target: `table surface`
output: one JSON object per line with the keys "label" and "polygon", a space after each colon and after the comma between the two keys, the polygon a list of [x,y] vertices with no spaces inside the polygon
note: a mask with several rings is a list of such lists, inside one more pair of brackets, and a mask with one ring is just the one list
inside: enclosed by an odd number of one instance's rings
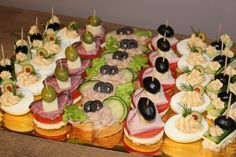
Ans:
{"label": "table surface", "polygon": [[[22,157],[29,156],[36,157],[41,156],[60,157],[64,157],[68,156],[73,157],[73,156],[86,157],[90,156],[103,157],[108,157],[115,156],[124,157],[141,156],[139,155],[131,154],[115,151],[90,147],[62,142],[53,141],[36,137],[10,132],[3,130],[0,126],[0,156],[8,157],[13,156]],[[14,50],[13,46],[16,40],[20,38],[20,32],[22,27],[25,29],[24,33],[25,37],[31,25],[35,24],[35,17],[38,17],[40,23],[44,23],[50,18],[51,14],[35,11],[22,9],[3,6],[0,5],[0,43],[3,43],[4,46],[5,56],[8,57],[12,56]],[[57,15],[60,19],[64,25],[68,24],[70,21],[75,20],[84,25],[87,20],[73,17],[63,16]],[[121,27],[121,25],[104,22],[108,30],[112,30]],[[180,39],[186,37],[186,36],[178,34],[176,36]],[[170,142],[166,142],[170,144],[169,147],[173,146]],[[186,147],[187,150],[192,148]],[[235,51],[235,44],[233,49]],[[193,152],[196,153],[202,153],[200,152]],[[178,146],[176,150],[178,152]],[[165,154],[161,156],[166,156]]]}

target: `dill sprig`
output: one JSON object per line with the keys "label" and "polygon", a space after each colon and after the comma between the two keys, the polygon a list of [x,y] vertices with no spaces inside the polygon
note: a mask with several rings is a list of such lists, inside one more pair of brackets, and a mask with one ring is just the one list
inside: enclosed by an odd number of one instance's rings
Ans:
{"label": "dill sprig", "polygon": [[183,109],[183,111],[182,116],[185,117],[191,114],[192,113],[192,109],[187,107],[185,104],[179,104]]}
{"label": "dill sprig", "polygon": [[186,91],[193,91],[194,89],[194,87],[193,86],[189,84],[181,83],[180,86],[180,88]]}

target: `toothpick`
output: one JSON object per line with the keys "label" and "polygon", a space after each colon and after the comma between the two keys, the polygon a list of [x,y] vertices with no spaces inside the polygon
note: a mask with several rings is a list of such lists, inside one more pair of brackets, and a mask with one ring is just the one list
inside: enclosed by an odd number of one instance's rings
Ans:
{"label": "toothpick", "polygon": [[5,61],[5,57],[3,45],[1,42],[1,49],[3,61],[3,65],[5,66],[6,65]]}
{"label": "toothpick", "polygon": [[227,86],[227,94],[229,92],[230,80],[231,77],[229,75]]}
{"label": "toothpick", "polygon": [[166,28],[168,25],[168,19],[166,19]]}
{"label": "toothpick", "polygon": [[48,88],[48,84],[46,78],[45,80],[45,84],[46,88]]}
{"label": "toothpick", "polygon": [[53,18],[54,15],[54,9],[52,5],[51,12]]}
{"label": "toothpick", "polygon": [[[165,60],[165,53],[163,53],[163,57],[162,55],[163,59],[162,62],[166,61]],[[166,39],[166,31],[164,34],[164,42]]]}
{"label": "toothpick", "polygon": [[96,14],[96,9],[94,9],[93,15],[95,18]]}
{"label": "toothpick", "polygon": [[223,44],[225,43],[221,42],[221,53],[220,51],[221,55],[223,51]]}
{"label": "toothpick", "polygon": [[38,17],[36,17],[36,31],[38,34]]}
{"label": "toothpick", "polygon": [[219,26],[217,37],[217,42],[219,42],[220,38],[221,31],[221,27],[222,27],[220,23]]}
{"label": "toothpick", "polygon": [[147,106],[149,103],[149,99],[147,99],[147,104],[146,102]]}
{"label": "toothpick", "polygon": [[14,55],[16,55],[16,45],[12,46],[14,47]]}
{"label": "toothpick", "polygon": [[62,61],[60,60],[59,62],[61,69],[63,68]]}
{"label": "toothpick", "polygon": [[152,81],[154,81],[154,70],[153,68],[152,75]]}
{"label": "toothpick", "polygon": [[228,57],[226,56],[225,60],[224,69],[224,76],[226,74],[226,70]]}
{"label": "toothpick", "polygon": [[230,93],[229,99],[227,107],[226,115],[226,119],[228,119],[229,115],[230,105],[231,105],[232,93]]}
{"label": "toothpick", "polygon": [[23,37],[24,39],[23,32],[23,26],[21,29],[21,45],[23,45]]}

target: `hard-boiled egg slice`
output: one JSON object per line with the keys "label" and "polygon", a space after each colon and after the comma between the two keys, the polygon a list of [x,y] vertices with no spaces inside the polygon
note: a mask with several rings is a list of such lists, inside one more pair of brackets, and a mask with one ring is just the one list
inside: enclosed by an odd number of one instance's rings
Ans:
{"label": "hard-boiled egg slice", "polygon": [[80,36],[79,36],[75,38],[68,38],[67,36],[63,36],[64,32],[65,30],[66,32],[66,28],[63,28],[65,29],[60,29],[62,30],[58,31],[57,35],[60,40],[61,38],[61,47],[64,48],[65,48],[76,42],[79,42],[80,40]]}
{"label": "hard-boiled egg slice", "polygon": [[186,39],[179,41],[176,46],[178,51],[181,55],[187,55],[191,52],[188,46],[188,43],[189,39]]}
{"label": "hard-boiled egg slice", "polygon": [[63,47],[60,52],[59,52],[54,56],[55,60],[60,60],[58,59],[66,58],[65,53],[65,51],[66,47]]}
{"label": "hard-boiled egg slice", "polygon": [[27,89],[31,91],[32,92],[34,96],[36,96],[40,95],[43,88],[44,87],[43,82],[43,80],[47,77],[40,77],[40,78],[37,82],[33,84],[28,86],[24,86],[17,83],[17,85],[21,88]]}
{"label": "hard-boiled egg slice", "polygon": [[171,139],[176,142],[183,143],[188,143],[193,142],[199,140],[200,140],[203,135],[208,129],[208,125],[205,119],[203,117],[202,120],[203,129],[201,131],[194,133],[185,133],[176,128],[175,124],[177,120],[181,118],[182,115],[180,114],[172,116],[170,119],[169,118],[165,125],[164,130],[166,135]]}
{"label": "hard-boiled egg slice", "polygon": [[23,96],[23,98],[15,105],[9,106],[1,105],[1,109],[7,113],[13,115],[23,115],[29,112],[30,111],[29,107],[30,105],[34,100],[34,98],[32,92],[30,90],[21,88],[22,89],[19,89]]}
{"label": "hard-boiled egg slice", "polygon": [[[183,55],[185,56],[182,56],[179,60],[177,64],[179,69],[182,71],[185,71],[183,70],[187,67],[191,70],[192,70],[194,66],[188,63],[187,64],[186,58],[187,60],[188,55]],[[200,65],[203,66],[205,69],[207,67],[210,62],[210,59],[207,55],[203,54],[203,55],[206,59],[207,60],[206,63]]]}
{"label": "hard-boiled egg slice", "polygon": [[37,127],[48,130],[58,129],[66,125],[67,124],[62,121],[54,124],[50,124],[42,123],[38,121],[35,119],[33,119],[33,121],[36,125]]}
{"label": "hard-boiled egg slice", "polygon": [[[183,109],[181,105],[182,104],[181,101],[181,97],[182,97],[187,93],[184,91],[182,91],[177,93],[173,96],[172,97],[170,103],[171,109],[176,113],[182,113],[183,111]],[[203,95],[204,99],[204,104],[194,107],[191,107],[192,110],[197,111],[201,113],[203,113],[205,110],[206,112],[206,110],[210,103],[210,98],[205,94]]]}
{"label": "hard-boiled egg slice", "polygon": [[[186,83],[185,75],[187,74],[183,74],[179,76],[176,80],[176,85],[177,89],[181,91],[182,89],[181,88],[181,84],[187,84],[188,85],[187,81]],[[205,81],[200,84],[204,87],[208,85],[207,84],[211,81],[211,77],[207,74],[204,74],[206,79]]]}
{"label": "hard-boiled egg slice", "polygon": [[46,66],[43,66],[37,65],[32,62],[31,64],[34,66],[36,72],[40,74],[42,77],[46,77],[50,76],[54,74],[54,71],[56,67],[56,63],[54,62],[53,62],[50,64]]}

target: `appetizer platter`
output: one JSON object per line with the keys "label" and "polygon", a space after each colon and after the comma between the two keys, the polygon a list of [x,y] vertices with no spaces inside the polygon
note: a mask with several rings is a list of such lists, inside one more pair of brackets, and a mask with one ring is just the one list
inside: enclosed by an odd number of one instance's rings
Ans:
{"label": "appetizer platter", "polygon": [[156,32],[134,28],[129,26],[121,27],[115,30],[107,30],[105,24],[95,13],[89,17],[85,26],[75,21],[65,24],[52,12],[51,18],[44,24],[44,28],[40,29],[38,17],[30,28],[26,37],[21,27],[21,35],[14,45],[14,55],[10,58],[5,57],[4,48],[1,43],[1,50],[2,58],[0,62],[0,121],[4,129],[15,132],[23,133],[48,139],[118,151],[147,155],[188,156],[220,156],[224,155],[233,156],[236,150],[236,56],[232,49],[233,43],[229,35],[221,33],[220,28],[215,42],[209,42],[205,33],[194,30],[190,37],[183,39],[178,39],[175,35],[174,29],[170,26],[168,20],[157,28]]}

